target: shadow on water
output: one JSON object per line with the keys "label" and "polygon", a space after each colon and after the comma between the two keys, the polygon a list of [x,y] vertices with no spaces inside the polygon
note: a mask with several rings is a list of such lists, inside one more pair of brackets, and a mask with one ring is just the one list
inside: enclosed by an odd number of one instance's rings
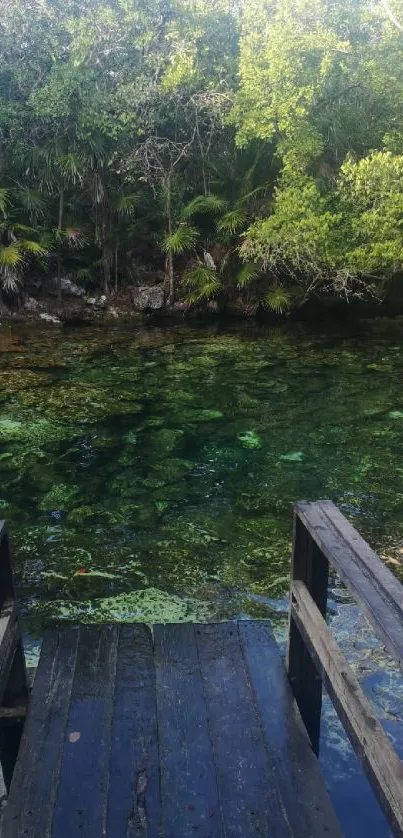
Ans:
{"label": "shadow on water", "polygon": [[[398,322],[389,321],[322,332],[305,327],[269,328],[230,326],[202,327],[83,329],[57,331],[17,328],[0,330],[0,514],[10,522],[17,581],[26,619],[28,652],[34,653],[45,622],[72,619],[96,622],[115,619],[149,621],[216,620],[231,618],[272,618],[281,636],[290,562],[292,506],[296,499],[332,498],[401,579],[403,575],[403,330]],[[335,800],[355,798],[345,825],[346,834],[356,836],[354,818],[360,806],[360,818],[368,818],[366,835],[387,835],[330,712],[325,713],[323,760]],[[361,676],[400,749],[401,683],[381,649],[375,654],[368,631],[362,647],[369,652]],[[351,606],[340,591],[333,604],[339,636],[351,618]]]}

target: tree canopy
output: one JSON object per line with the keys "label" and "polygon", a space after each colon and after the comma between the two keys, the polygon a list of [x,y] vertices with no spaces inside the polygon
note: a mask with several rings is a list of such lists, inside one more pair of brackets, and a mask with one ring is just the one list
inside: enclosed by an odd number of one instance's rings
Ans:
{"label": "tree canopy", "polygon": [[20,286],[27,271],[69,272],[91,287],[98,285],[106,292],[137,280],[140,266],[165,270],[167,301],[183,298],[194,304],[216,297],[223,301],[238,297],[253,308],[262,305],[279,312],[301,305],[314,294],[358,295],[378,294],[403,267],[403,31],[403,0],[387,4],[355,0],[240,0],[236,2],[195,0],[27,0],[4,0],[0,21],[0,281],[6,294]]}

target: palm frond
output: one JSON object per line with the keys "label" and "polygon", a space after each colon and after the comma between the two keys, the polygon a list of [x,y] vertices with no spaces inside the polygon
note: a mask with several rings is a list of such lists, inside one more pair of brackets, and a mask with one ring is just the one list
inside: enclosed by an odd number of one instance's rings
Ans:
{"label": "palm frond", "polygon": [[20,239],[18,243],[23,251],[32,255],[40,257],[47,256],[48,254],[48,249],[41,243],[36,241],[24,239]]}
{"label": "palm frond", "polygon": [[22,283],[22,277],[11,269],[0,269],[0,287],[7,293],[12,294],[16,294],[19,290]]}
{"label": "palm frond", "polygon": [[9,203],[9,190],[8,190],[4,188],[0,188],[0,213],[4,216],[6,215],[8,203]]}
{"label": "palm frond", "polygon": [[240,197],[237,203],[238,207],[240,205],[247,204],[250,200],[252,198],[256,195],[266,190],[267,189],[266,185],[261,185],[263,186],[259,186]]}
{"label": "palm frond", "polygon": [[244,264],[237,274],[235,278],[236,285],[238,289],[242,290],[248,285],[256,279],[259,274],[259,268],[256,263],[251,262]]}
{"label": "palm frond", "polygon": [[79,281],[83,281],[90,280],[92,277],[92,272],[90,267],[83,267],[73,271],[73,274],[75,278]]}
{"label": "palm frond", "polygon": [[282,314],[289,310],[291,306],[291,296],[288,291],[281,286],[272,289],[266,294],[264,302],[266,307],[277,314]]}
{"label": "palm frond", "polygon": [[172,234],[165,236],[165,237],[162,243],[162,248],[165,253],[169,253],[173,255],[179,255],[194,249],[199,237],[198,231],[194,227],[181,225]]}
{"label": "palm frond", "polygon": [[20,241],[14,241],[8,245],[0,246],[0,269],[11,270],[22,266],[24,259]]}
{"label": "palm frond", "polygon": [[73,184],[82,179],[83,170],[85,166],[85,161],[82,155],[73,151],[69,151],[67,154],[61,155],[57,161],[58,168],[65,177]]}
{"label": "palm frond", "polygon": [[221,232],[227,233],[233,235],[239,231],[247,223],[248,216],[245,210],[240,206],[226,212],[219,220],[217,224],[217,229]]}
{"label": "palm frond", "polygon": [[190,203],[186,205],[182,213],[182,216],[185,220],[190,219],[197,215],[217,215],[222,212],[223,212],[226,207],[226,202],[218,196],[214,194],[208,195],[200,195],[194,198]]}
{"label": "palm frond", "polygon": [[68,247],[76,249],[82,249],[87,243],[87,239],[80,229],[76,228],[66,228],[62,229],[54,229],[53,234],[57,243],[64,244]]}
{"label": "palm frond", "polygon": [[122,215],[132,215],[137,208],[139,202],[140,196],[137,194],[132,194],[128,195],[120,194],[117,198],[115,202],[115,207],[117,212]]}
{"label": "palm frond", "polygon": [[190,303],[195,303],[210,299],[216,295],[221,289],[222,285],[220,278],[214,270],[202,265],[197,265],[196,267],[188,269],[183,276],[183,282],[189,291],[186,295],[186,301]]}
{"label": "palm frond", "polygon": [[46,201],[39,191],[32,189],[29,187],[21,184],[17,184],[17,188],[15,190],[15,194],[18,201],[31,218],[41,218],[45,215]]}
{"label": "palm frond", "polygon": [[26,225],[18,223],[14,224],[15,223],[11,223],[8,225],[8,229],[14,233],[31,234],[35,234],[36,232],[35,228],[28,225]]}

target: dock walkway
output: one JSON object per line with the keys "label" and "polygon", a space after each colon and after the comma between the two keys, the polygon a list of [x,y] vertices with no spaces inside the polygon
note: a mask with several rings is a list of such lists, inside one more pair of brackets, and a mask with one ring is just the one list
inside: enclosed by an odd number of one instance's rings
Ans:
{"label": "dock walkway", "polygon": [[268,622],[245,622],[195,626],[190,624],[155,626],[152,632],[143,625],[86,627],[47,632],[3,827],[4,838],[141,838],[194,838],[234,838],[340,836],[340,832],[313,753],[290,690],[282,662]]}
{"label": "dock walkway", "polygon": [[329,569],[348,586],[398,665],[403,669],[403,587],[331,502],[298,503],[295,509],[287,658],[284,666],[268,621],[243,621],[214,624],[66,626],[47,630],[31,695],[27,683],[6,526],[0,522],[0,759],[8,792],[1,838],[339,838],[342,834],[317,765],[323,684],[327,690],[395,835],[403,837],[403,766],[354,673],[325,623]]}

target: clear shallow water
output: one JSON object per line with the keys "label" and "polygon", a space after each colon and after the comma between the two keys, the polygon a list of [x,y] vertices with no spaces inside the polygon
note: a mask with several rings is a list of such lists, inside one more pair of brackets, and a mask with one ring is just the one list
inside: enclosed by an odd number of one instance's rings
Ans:
{"label": "clear shallow water", "polygon": [[[399,576],[403,576],[403,329],[391,322],[361,329],[354,335],[326,334],[297,328],[289,329],[94,329],[64,331],[9,329],[0,330],[0,514],[10,522],[17,582],[27,622],[31,647],[48,620],[212,620],[237,617],[269,617],[275,619],[281,636],[289,577],[292,505],[298,498],[332,497]],[[384,710],[384,694],[398,689],[382,657],[360,669],[370,677],[368,688],[392,728],[401,708]],[[329,714],[324,754],[329,766],[339,765],[336,793],[342,795],[355,770]],[[368,813],[368,835],[388,834],[371,809],[366,788],[357,775],[353,791]],[[343,592],[336,587],[331,595],[335,612],[343,615]]]}

